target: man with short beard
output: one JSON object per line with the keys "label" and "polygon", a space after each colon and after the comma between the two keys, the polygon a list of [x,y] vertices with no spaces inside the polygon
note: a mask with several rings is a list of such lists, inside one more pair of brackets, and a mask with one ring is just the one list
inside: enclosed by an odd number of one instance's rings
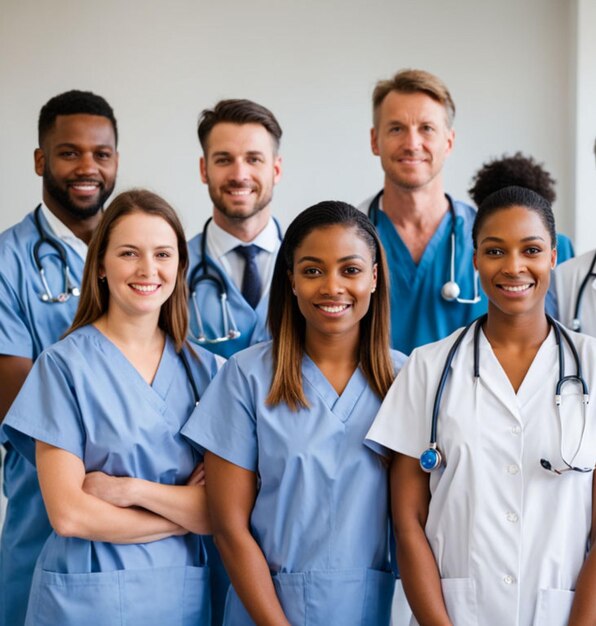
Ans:
{"label": "man with short beard", "polygon": [[[118,162],[117,143],[117,125],[112,108],[104,99],[90,92],[72,90],[54,97],[41,109],[38,126],[39,146],[34,152],[35,171],[43,180],[41,204],[20,222],[0,235],[0,421],[4,417],[37,357],[45,348],[58,340],[70,325],[76,311],[87,246],[101,216],[101,209],[114,188]],[[31,580],[36,560],[51,530],[40,493],[35,469],[5,441],[4,489],[8,502],[0,544],[0,626],[19,626],[24,624]]]}
{"label": "man with short beard", "polygon": [[[191,335],[212,351],[227,357],[244,348],[268,338],[266,323],[270,281],[281,238],[281,228],[271,216],[270,205],[274,187],[281,176],[281,158],[278,153],[282,131],[274,115],[266,108],[248,100],[222,100],[212,109],[203,110],[199,119],[198,134],[203,152],[200,162],[201,180],[207,185],[213,205],[213,214],[200,234],[190,240],[189,299]],[[222,292],[227,301],[222,303]]]}

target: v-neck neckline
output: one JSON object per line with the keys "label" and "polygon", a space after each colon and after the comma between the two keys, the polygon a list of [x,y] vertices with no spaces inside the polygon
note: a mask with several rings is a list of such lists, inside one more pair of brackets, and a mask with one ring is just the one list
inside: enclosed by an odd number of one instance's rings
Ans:
{"label": "v-neck neckline", "polygon": [[170,337],[166,334],[161,356],[151,384],[147,381],[119,347],[113,341],[94,325],[90,323],[89,327],[96,335],[100,340],[121,362],[124,366],[134,372],[134,379],[139,384],[154,391],[163,399],[170,385],[173,374],[173,368],[166,366],[172,357],[173,345]]}
{"label": "v-neck neckline", "polygon": [[339,395],[335,389],[316,364],[307,354],[304,354],[302,364],[302,374],[304,379],[310,384],[313,389],[321,398],[330,411],[343,422],[347,421],[367,385],[366,379],[359,365],[356,368],[349,379],[342,393]]}

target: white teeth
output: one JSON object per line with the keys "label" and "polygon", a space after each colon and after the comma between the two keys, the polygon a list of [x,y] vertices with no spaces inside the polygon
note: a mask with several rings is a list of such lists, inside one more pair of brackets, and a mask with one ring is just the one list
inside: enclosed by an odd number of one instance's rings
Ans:
{"label": "white teeth", "polygon": [[253,191],[249,189],[245,189],[247,190],[231,190],[228,192],[232,195],[237,196],[243,196],[248,195]]}
{"label": "white teeth", "polygon": [[319,305],[319,308],[326,312],[331,313],[338,313],[348,308],[348,305],[343,305],[329,306]]}
{"label": "white teeth", "polygon": [[519,292],[527,290],[532,285],[528,284],[524,284],[526,285],[521,285],[513,286],[503,285],[501,286],[503,290],[511,292]]}
{"label": "white teeth", "polygon": [[131,284],[131,287],[136,290],[147,293],[156,291],[158,287],[158,285],[145,285]]}
{"label": "white teeth", "polygon": [[93,190],[97,188],[97,184],[75,184],[71,186],[77,189],[84,190],[84,191]]}

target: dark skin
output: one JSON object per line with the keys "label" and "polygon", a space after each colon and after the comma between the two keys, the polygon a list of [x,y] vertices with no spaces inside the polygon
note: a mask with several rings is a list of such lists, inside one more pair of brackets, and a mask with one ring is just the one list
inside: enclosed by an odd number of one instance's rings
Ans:
{"label": "dark skin", "polygon": [[[58,116],[53,126],[44,137],[42,146],[34,150],[34,170],[44,180],[42,194],[43,200],[48,209],[80,239],[88,243],[101,217],[101,213],[88,214],[114,186],[118,160],[114,129],[110,120],[102,116],[81,114]],[[31,359],[8,355],[0,355],[0,422],[4,418],[21,387],[33,364]],[[66,209],[49,187],[48,182],[52,183],[70,204],[71,210]]]}
{"label": "dark skin", "polygon": [[[557,258],[550,233],[536,212],[524,207],[515,206],[500,210],[487,217],[479,230],[474,263],[479,272],[483,288],[489,300],[488,316],[483,331],[516,394],[548,333],[549,327],[544,310],[544,300],[549,284],[550,272]],[[404,587],[409,603],[419,623],[431,626],[447,626],[451,624],[443,598],[439,571],[425,532],[430,502],[429,476],[420,469],[418,459],[396,453],[391,466],[392,505],[398,560]],[[593,626],[596,622],[596,556],[592,549],[580,572],[569,622],[570,626]],[[596,508],[592,506],[592,545],[596,534]],[[596,482],[592,482],[592,501],[596,503]]]}

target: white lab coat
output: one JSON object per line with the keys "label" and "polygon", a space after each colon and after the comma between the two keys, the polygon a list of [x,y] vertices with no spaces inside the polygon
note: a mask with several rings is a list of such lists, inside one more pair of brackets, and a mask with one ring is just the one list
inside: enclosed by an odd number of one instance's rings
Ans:
{"label": "white lab coat", "polygon": [[[595,252],[592,250],[578,257],[569,260],[557,266],[554,273],[558,311],[558,318],[565,326],[572,327],[576,303],[580,287],[590,268]],[[582,332],[596,337],[596,277],[592,277],[588,282],[584,290],[580,305],[579,316]]]}
{"label": "white lab coat", "polygon": [[[546,458],[558,469],[564,465],[560,455],[561,431],[554,401],[555,386],[558,376],[558,351],[552,329],[540,349],[516,395],[482,331],[480,335],[480,379],[473,382],[473,332],[471,328],[455,356],[442,402],[438,424],[438,447],[444,453],[445,467],[430,474],[431,498],[426,533],[438,566],[447,610],[455,626],[479,625],[484,626],[563,626],[567,622],[578,572],[582,566],[591,525],[593,473],[567,472],[560,476],[542,469],[539,459]],[[459,331],[444,340],[416,349],[391,388],[366,438],[416,459],[428,447],[434,397],[446,356]],[[562,416],[564,457],[570,462],[581,438],[582,418],[580,386],[569,382],[563,388]],[[593,466],[596,459],[596,402],[587,406],[587,425],[580,450],[572,463],[577,466]],[[596,390],[596,339],[572,333],[589,387]],[[566,374],[576,373],[571,354],[565,343]]]}

